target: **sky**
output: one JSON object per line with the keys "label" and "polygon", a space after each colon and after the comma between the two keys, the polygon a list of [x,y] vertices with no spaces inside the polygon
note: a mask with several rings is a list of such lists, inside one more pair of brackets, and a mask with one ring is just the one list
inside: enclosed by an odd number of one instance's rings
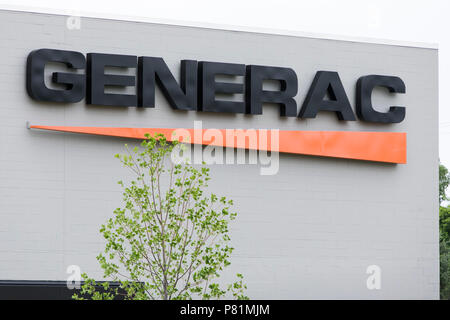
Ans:
{"label": "sky", "polygon": [[159,19],[209,23],[226,25],[243,26],[317,33],[418,42],[437,43],[439,47],[439,104],[439,133],[440,159],[443,164],[450,168],[450,110],[450,97],[447,93],[447,89],[450,84],[450,20],[448,16],[450,9],[450,0],[379,0],[375,1],[353,0],[246,0],[228,0],[224,1],[208,0],[129,0],[125,1],[83,0],[74,1],[68,0],[12,0],[8,1],[0,0],[0,7],[36,7],[66,10],[68,14],[79,12],[85,12],[144,17]]}

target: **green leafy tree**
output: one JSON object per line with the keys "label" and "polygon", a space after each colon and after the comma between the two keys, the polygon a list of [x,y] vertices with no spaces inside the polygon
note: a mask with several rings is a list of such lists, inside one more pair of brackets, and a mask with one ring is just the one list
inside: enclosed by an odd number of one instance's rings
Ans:
{"label": "green leafy tree", "polygon": [[239,273],[235,282],[224,286],[219,284],[218,280],[223,269],[230,265],[230,256],[234,248],[230,247],[229,223],[236,218],[236,213],[231,211],[232,201],[214,194],[206,195],[205,190],[210,179],[209,169],[203,166],[197,168],[187,163],[175,164],[171,161],[170,154],[183,145],[168,142],[162,134],[154,137],[147,135],[140,148],[128,149],[126,154],[116,156],[126,168],[130,169],[135,178],[129,183],[119,182],[123,189],[123,207],[114,210],[114,216],[101,226],[100,231],[106,241],[105,249],[97,258],[106,279],[121,283],[119,287],[111,288],[107,282],[97,283],[83,273],[84,283],[79,293],[74,295],[74,299],[113,299],[120,295],[127,299],[218,299],[223,298],[248,299],[244,294],[246,286],[243,282],[243,276]]}
{"label": "green leafy tree", "polygon": [[440,203],[445,200],[447,200],[446,194],[446,190],[450,182],[450,175],[447,168],[443,165],[439,163],[439,203]]}
{"label": "green leafy tree", "polygon": [[440,298],[444,300],[450,300],[450,241],[447,239],[443,239],[441,234],[440,245]]}
{"label": "green leafy tree", "polygon": [[[441,299],[450,300],[450,206],[444,207],[440,205],[439,212],[439,220],[440,242],[440,295]],[[450,181],[450,176],[448,170],[444,165],[440,164],[439,167],[439,200],[440,204],[444,201],[449,199],[446,196],[446,190]]]}
{"label": "green leafy tree", "polygon": [[439,226],[441,238],[446,241],[450,241],[450,206],[446,207],[441,206],[439,209]]}

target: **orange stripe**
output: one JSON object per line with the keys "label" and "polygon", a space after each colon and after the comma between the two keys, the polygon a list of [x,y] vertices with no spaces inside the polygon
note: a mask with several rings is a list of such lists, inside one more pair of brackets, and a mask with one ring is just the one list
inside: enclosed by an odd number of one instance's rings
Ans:
{"label": "orange stripe", "polygon": [[[363,132],[341,131],[279,131],[279,148],[271,147],[271,130],[267,130],[267,143],[260,139],[260,135],[264,130],[256,130],[258,139],[256,146],[250,146],[247,138],[243,145],[237,145],[238,138],[230,141],[226,137],[227,131],[235,133],[238,137],[245,134],[246,130],[242,131],[230,129],[213,129],[221,133],[224,141],[209,139],[199,140],[208,129],[185,129],[193,139],[193,143],[198,144],[251,149],[278,151],[284,153],[300,154],[331,157],[363,160],[394,163],[406,163],[406,133],[390,132]],[[168,141],[174,141],[173,132],[178,129],[170,128],[130,128],[108,127],[82,127],[60,126],[45,126],[33,125],[29,128],[37,129],[68,132],[140,139],[144,139],[146,133],[153,135],[157,133],[164,134]]]}

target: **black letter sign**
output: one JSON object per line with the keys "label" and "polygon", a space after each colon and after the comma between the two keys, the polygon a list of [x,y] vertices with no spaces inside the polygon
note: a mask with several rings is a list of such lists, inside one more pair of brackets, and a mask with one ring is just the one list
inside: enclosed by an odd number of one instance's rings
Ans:
{"label": "black letter sign", "polygon": [[245,112],[244,102],[232,101],[222,101],[214,99],[216,93],[232,94],[243,93],[244,91],[244,85],[240,83],[215,82],[215,75],[220,75],[241,76],[245,75],[245,65],[241,64],[206,62],[199,62],[199,110],[204,111],[220,112],[243,113]]}
{"label": "black letter sign", "polygon": [[[320,71],[317,72],[298,117],[307,118],[315,118],[318,112],[323,110],[326,111],[335,111],[339,120],[354,121],[356,120],[345,91],[341,81],[337,72]],[[327,93],[329,94],[330,100],[323,100]]]}
{"label": "black letter sign", "polygon": [[[251,114],[262,114],[262,104],[263,102],[280,104],[280,116],[296,117],[297,107],[296,101],[292,98],[297,94],[298,88],[298,80],[294,71],[290,68],[272,67],[252,65],[246,67],[247,71],[246,80],[246,113]],[[263,90],[263,80],[279,80],[281,84],[281,91],[267,91]]]}
{"label": "black letter sign", "polygon": [[135,76],[105,74],[105,66],[127,68],[137,68],[137,57],[128,55],[105,54],[95,53],[89,53],[87,56],[87,66],[88,70],[87,85],[87,103],[91,104],[109,106],[136,106],[137,102],[136,95],[122,94],[108,94],[104,92],[105,85],[122,87],[129,86],[135,86]]}
{"label": "black letter sign", "polygon": [[155,105],[155,82],[156,82],[173,109],[188,110],[197,110],[197,62],[193,60],[181,60],[181,89],[167,65],[162,58],[154,57],[140,57],[138,74],[139,80],[138,93],[138,106],[143,107],[148,107],[153,108]]}
{"label": "black letter sign", "polygon": [[56,62],[63,63],[67,66],[74,69],[84,69],[86,63],[84,55],[78,52],[70,51],[47,49],[39,49],[31,52],[28,57],[27,62],[27,91],[30,97],[39,101],[47,101],[72,103],[81,101],[84,97],[85,93],[85,76],[80,74],[54,72],[52,75],[52,82],[66,85],[66,90],[62,90],[50,89],[46,87],[44,79],[45,75],[44,71],[46,63],[51,62]]}
{"label": "black letter sign", "polygon": [[373,89],[377,86],[388,88],[391,93],[406,93],[405,83],[398,77],[374,75],[368,75],[360,78],[357,83],[357,94],[356,109],[359,119],[369,122],[382,123],[398,123],[404,120],[405,116],[405,108],[398,106],[391,106],[388,112],[384,113],[373,110],[371,98]]}

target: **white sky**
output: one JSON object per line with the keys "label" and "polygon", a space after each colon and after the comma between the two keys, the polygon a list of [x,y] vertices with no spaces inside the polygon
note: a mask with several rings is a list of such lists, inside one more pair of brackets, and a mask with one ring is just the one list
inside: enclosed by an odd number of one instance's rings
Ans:
{"label": "white sky", "polygon": [[450,83],[450,17],[450,0],[378,0],[374,1],[362,0],[246,0],[128,0],[124,1],[100,0],[12,0],[8,1],[0,0],[0,5],[52,8],[56,9],[106,13],[162,19],[178,20],[219,24],[257,27],[319,33],[409,41],[439,43],[440,85],[440,161],[450,169],[450,96],[446,93]]}

